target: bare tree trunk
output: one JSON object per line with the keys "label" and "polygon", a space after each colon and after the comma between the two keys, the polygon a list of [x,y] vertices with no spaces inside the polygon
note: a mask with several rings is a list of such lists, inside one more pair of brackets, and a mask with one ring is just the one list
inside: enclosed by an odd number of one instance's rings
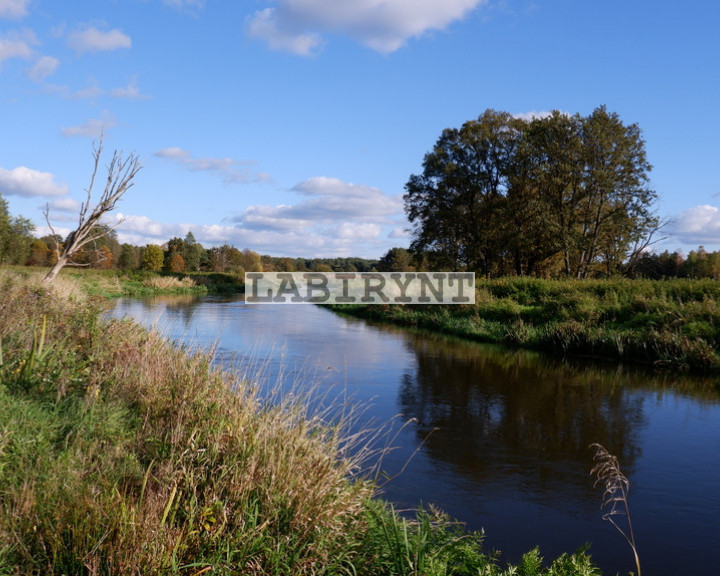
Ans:
{"label": "bare tree trunk", "polygon": [[[103,216],[114,209],[117,202],[134,184],[133,180],[141,167],[138,157],[133,153],[124,159],[121,152],[115,151],[111,161],[107,168],[108,172],[106,185],[98,203],[88,215],[93,188],[103,147],[101,138],[99,144],[94,149],[94,166],[89,186],[87,190],[87,197],[80,210],[78,227],[69,234],[61,250],[57,250],[58,259],[56,263],[43,279],[43,283],[50,283],[57,275],[64,266],[72,263],[72,258],[86,245],[97,240],[110,233],[116,227],[103,227],[98,231],[98,226]],[[49,206],[46,205],[44,214],[48,225],[55,237],[55,231],[50,223]]]}

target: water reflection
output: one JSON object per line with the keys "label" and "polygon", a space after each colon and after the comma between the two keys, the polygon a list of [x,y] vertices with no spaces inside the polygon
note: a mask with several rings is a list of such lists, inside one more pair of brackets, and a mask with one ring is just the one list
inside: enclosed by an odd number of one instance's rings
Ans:
{"label": "water reflection", "polygon": [[424,438],[430,430],[439,429],[427,439],[426,448],[433,458],[451,464],[458,473],[467,474],[478,482],[502,474],[504,483],[520,491],[530,484],[536,497],[544,499],[556,492],[557,482],[561,477],[567,491],[572,486],[578,496],[593,497],[587,491],[588,445],[599,441],[619,457],[626,467],[632,469],[639,450],[637,436],[646,422],[643,397],[632,393],[620,376],[592,370],[572,371],[558,363],[547,361],[535,354],[520,352],[511,353],[490,347],[468,346],[461,342],[437,341],[415,336],[406,340],[417,359],[415,372],[404,375],[399,394],[403,414],[418,420],[417,438]]}
{"label": "water reflection", "polygon": [[554,556],[592,541],[592,555],[607,574],[626,573],[634,566],[628,548],[611,526],[601,520],[599,489],[594,489],[588,472],[592,464],[591,442],[600,442],[617,455],[631,482],[631,506],[645,571],[655,574],[713,574],[720,540],[720,394],[711,381],[674,374],[653,375],[637,367],[555,359],[529,352],[518,352],[384,326],[376,326],[311,306],[251,306],[234,297],[183,296],[119,301],[115,315],[129,314],[146,325],[158,324],[171,338],[200,347],[216,346],[218,361],[228,364],[249,353],[262,366],[271,382],[278,374],[312,383],[319,379],[326,388],[367,406],[363,421],[387,421],[400,414],[407,425],[398,432],[393,444],[399,447],[382,461],[391,481],[384,486],[385,495],[403,508],[433,502],[474,529],[486,528],[488,547],[500,547],[511,561],[538,543],[546,557]]}

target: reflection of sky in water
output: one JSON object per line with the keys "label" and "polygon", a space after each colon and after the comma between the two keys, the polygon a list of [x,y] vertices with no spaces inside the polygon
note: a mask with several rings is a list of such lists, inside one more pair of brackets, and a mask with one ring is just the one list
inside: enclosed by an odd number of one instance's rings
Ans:
{"label": "reflection of sky in water", "polygon": [[[393,479],[384,486],[385,495],[403,508],[432,502],[475,529],[486,528],[488,548],[499,547],[512,559],[539,543],[546,558],[593,541],[591,552],[607,574],[625,573],[633,567],[629,551],[613,527],[600,519],[600,490],[592,488],[590,443],[600,441],[621,457],[621,464],[631,480],[631,507],[645,570],[654,574],[711,574],[720,540],[720,406],[718,394],[697,380],[671,374],[653,378],[636,368],[561,361],[526,352],[514,352],[385,327],[377,327],[312,306],[251,306],[234,297],[184,297],[119,301],[115,314],[133,316],[147,326],[155,325],[171,338],[202,348],[216,347],[216,358],[226,365],[261,366],[267,386],[275,386],[280,373],[285,380],[316,385],[320,395],[350,399],[366,408],[359,425],[388,422],[395,417],[391,445],[398,447],[383,458],[383,467]],[[415,419],[402,429],[401,422]]]}

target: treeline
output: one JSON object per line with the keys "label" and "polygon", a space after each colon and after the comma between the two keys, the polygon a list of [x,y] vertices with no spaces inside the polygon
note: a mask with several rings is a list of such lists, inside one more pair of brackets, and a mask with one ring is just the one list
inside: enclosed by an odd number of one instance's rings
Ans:
{"label": "treeline", "polygon": [[[90,247],[80,252],[72,264],[100,269],[107,269],[163,271],[179,273],[205,272],[209,271],[242,275],[246,272],[261,271],[373,271],[378,261],[358,258],[295,258],[261,255],[249,249],[242,250],[227,244],[217,247],[206,248],[196,241],[191,231],[183,238],[172,238],[162,245],[150,244],[141,247],[118,241],[115,231],[110,231],[99,239]],[[62,245],[62,238],[46,237],[31,240],[28,256],[24,263],[37,266],[52,266],[56,257],[55,245]]]}
{"label": "treeline", "polygon": [[[375,270],[379,261],[354,257],[338,258],[296,258],[261,255],[249,249],[242,250],[227,244],[217,247],[205,248],[195,238],[191,231],[183,238],[172,238],[162,245],[150,244],[141,247],[119,242],[115,231],[103,226],[98,226],[106,234],[76,254],[71,265],[102,269],[165,271],[177,273],[212,272],[228,273],[242,276],[247,271],[314,271],[323,272],[342,271],[361,272]],[[22,217],[11,217],[5,200],[0,195],[0,264],[9,264],[50,267],[57,261],[57,254],[65,239],[59,236],[48,235],[37,239],[33,235],[34,227],[31,221]]]}
{"label": "treeline", "polygon": [[[616,276],[630,278],[661,279],[679,278],[698,279],[720,279],[720,251],[707,252],[703,246],[699,246],[697,250],[691,250],[686,256],[676,251],[646,252],[639,256],[632,266],[624,265],[619,267]],[[396,246],[390,250],[377,262],[376,271],[427,271],[432,269],[429,265],[427,255]]]}
{"label": "treeline", "polygon": [[412,250],[427,257],[432,269],[466,269],[490,277],[513,275],[584,278],[615,275],[639,259],[652,243],[653,234],[662,225],[653,210],[657,195],[648,185],[650,167],[640,129],[636,124],[625,125],[617,115],[600,106],[587,116],[571,115],[556,111],[545,117],[527,120],[489,109],[476,120],[465,122],[461,128],[445,128],[432,150],[424,157],[422,173],[411,175],[405,187],[405,211],[414,228]]}

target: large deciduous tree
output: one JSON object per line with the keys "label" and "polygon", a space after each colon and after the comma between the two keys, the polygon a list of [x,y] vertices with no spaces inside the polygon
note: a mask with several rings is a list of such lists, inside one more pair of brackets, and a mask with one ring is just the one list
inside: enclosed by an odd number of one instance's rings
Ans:
{"label": "large deciduous tree", "polygon": [[659,224],[652,209],[657,196],[647,185],[651,167],[647,161],[641,132],[636,124],[625,126],[617,115],[600,106],[587,117],[554,112],[545,117],[526,120],[515,118],[507,113],[488,110],[476,120],[467,122],[459,129],[445,129],[432,151],[424,157],[422,174],[412,175],[406,185],[405,204],[407,215],[414,227],[413,249],[430,255],[433,267],[451,267],[479,271],[485,275],[546,273],[554,268],[569,276],[586,277],[602,266],[603,273],[614,273],[636,246],[642,246]]}

